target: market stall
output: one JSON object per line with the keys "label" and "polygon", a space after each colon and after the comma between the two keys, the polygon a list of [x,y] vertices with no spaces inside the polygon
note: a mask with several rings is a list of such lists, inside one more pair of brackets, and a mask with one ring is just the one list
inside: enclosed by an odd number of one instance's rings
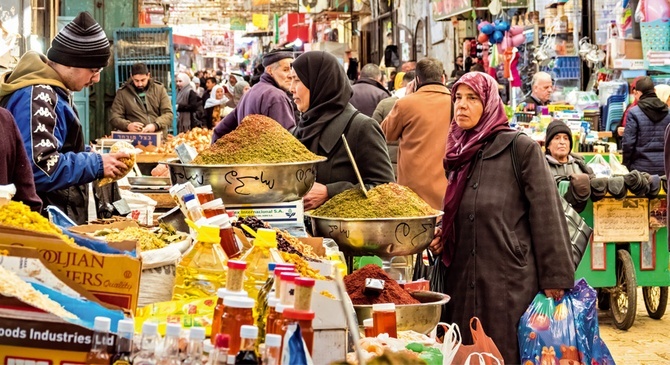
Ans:
{"label": "market stall", "polygon": [[[370,190],[370,204],[388,203],[389,211],[401,207],[394,215],[373,217],[354,211],[354,219],[331,208],[343,205],[336,200],[310,216],[316,234],[309,238],[304,225],[301,199],[315,182],[315,165],[324,159],[311,153],[275,121],[252,118],[213,145],[198,143],[206,131],[170,138],[152,151],[137,151],[126,141],[101,142],[101,153],[124,149],[133,150],[128,163],[151,164],[157,161],[167,168],[169,183],[159,176],[132,176],[123,178],[131,183],[127,192],[143,197],[165,195],[177,207],[155,223],[153,214],[105,219],[76,227],[61,211],[49,208],[50,220],[31,212],[21,203],[0,199],[0,245],[18,244],[40,250],[9,250],[15,259],[0,258],[0,270],[15,271],[19,278],[2,274],[0,289],[0,316],[18,324],[17,328],[41,326],[51,331],[79,332],[86,338],[77,346],[59,348],[55,341],[20,343],[0,339],[2,360],[11,362],[29,354],[36,360],[56,360],[94,364],[133,354],[136,363],[149,358],[193,361],[204,354],[227,361],[279,361],[290,364],[296,356],[311,357],[316,365],[345,360],[352,344],[362,360],[378,356],[386,349],[416,359],[440,352],[430,335],[439,321],[442,305],[450,299],[443,294],[428,292],[427,282],[397,281],[379,266],[367,265],[342,279],[352,268],[353,256],[375,254],[387,258],[396,255],[410,255],[423,251],[432,239],[437,216],[441,215],[406,188],[393,184]],[[31,286],[36,279],[47,287],[38,290],[51,299],[49,306],[6,289],[9,279]],[[48,314],[21,319],[22,314],[1,304],[13,300],[22,301],[20,308],[40,308]],[[18,269],[20,261],[33,260],[40,270]],[[78,300],[76,310],[70,304],[74,299],[53,295],[58,290]],[[375,329],[366,335],[363,325],[371,320]],[[365,282],[373,277],[377,281],[372,292]],[[379,306],[386,315],[383,323],[378,317]],[[411,343],[420,343],[422,348],[405,349]],[[355,189],[344,193],[356,195],[361,193]],[[380,212],[371,204],[367,211]]]}

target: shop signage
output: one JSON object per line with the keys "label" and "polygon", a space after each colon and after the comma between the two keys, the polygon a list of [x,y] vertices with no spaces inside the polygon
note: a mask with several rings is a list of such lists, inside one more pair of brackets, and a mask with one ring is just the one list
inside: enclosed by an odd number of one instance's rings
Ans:
{"label": "shop signage", "polygon": [[252,24],[260,30],[265,30],[268,28],[269,22],[269,16],[266,14],[253,14],[252,17]]}
{"label": "shop signage", "polygon": [[623,200],[609,199],[604,199],[595,203],[593,207],[594,223],[593,240],[599,242],[641,242],[649,239],[649,200],[645,198],[627,198]]}
{"label": "shop signage", "polygon": [[202,34],[202,45],[201,52],[204,54],[216,54],[229,56],[234,54],[234,31],[229,31],[217,29],[203,29]]}
{"label": "shop signage", "polygon": [[234,31],[235,30],[246,31],[246,29],[247,19],[243,17],[232,17],[230,20],[230,29]]}
{"label": "shop signage", "polygon": [[450,18],[453,16],[461,14],[472,10],[471,0],[431,0],[431,6],[434,20],[438,21]]}

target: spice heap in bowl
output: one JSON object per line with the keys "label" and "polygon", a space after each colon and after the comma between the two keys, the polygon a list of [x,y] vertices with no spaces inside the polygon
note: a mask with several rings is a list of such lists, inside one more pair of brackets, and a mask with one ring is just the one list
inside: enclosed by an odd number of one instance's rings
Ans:
{"label": "spice heap in bowl", "polygon": [[[344,278],[346,289],[353,304],[359,323],[364,323],[364,319],[372,318],[373,305],[391,303],[395,304],[397,331],[404,331],[411,330],[426,334],[433,330],[439,321],[442,307],[449,299],[448,295],[427,291],[418,291],[410,292],[400,287],[398,283],[389,276],[378,266],[371,264],[357,270]],[[384,289],[379,293],[375,294],[366,289],[366,281],[369,277],[384,281]]]}
{"label": "spice heap in bowl", "polygon": [[342,251],[351,255],[375,255],[385,257],[412,255],[425,249],[433,238],[437,218],[443,213],[434,209],[409,188],[395,183],[388,183],[376,187],[368,191],[368,199],[357,187],[347,190],[333,197],[317,209],[304,213],[312,221],[312,235],[331,238],[337,243]]}
{"label": "spice heap in bowl", "polygon": [[198,154],[191,164],[181,164],[176,159],[165,163],[168,167],[173,185],[188,182],[196,186],[211,185],[216,196],[220,198],[227,204],[263,204],[293,201],[300,199],[311,189],[316,177],[316,164],[326,159],[312,153],[297,139],[271,118],[259,115],[246,116],[238,128],[219,139],[208,148]]}

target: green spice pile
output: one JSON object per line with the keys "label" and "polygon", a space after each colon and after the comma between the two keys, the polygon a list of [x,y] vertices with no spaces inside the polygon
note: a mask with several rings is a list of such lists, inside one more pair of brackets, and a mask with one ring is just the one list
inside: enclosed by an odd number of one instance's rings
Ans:
{"label": "green spice pile", "polygon": [[347,190],[335,196],[312,212],[313,216],[339,218],[384,218],[407,217],[417,217],[433,215],[438,213],[409,188],[395,183],[390,183],[377,186],[368,191],[368,199],[358,187]]}
{"label": "green spice pile", "polygon": [[208,165],[221,164],[228,165],[247,164],[284,163],[291,162],[312,161],[319,160],[320,157],[311,152],[298,140],[278,123],[272,119],[261,115],[248,115],[242,121],[238,128],[222,137],[207,149],[201,152],[194,160],[194,164]]}

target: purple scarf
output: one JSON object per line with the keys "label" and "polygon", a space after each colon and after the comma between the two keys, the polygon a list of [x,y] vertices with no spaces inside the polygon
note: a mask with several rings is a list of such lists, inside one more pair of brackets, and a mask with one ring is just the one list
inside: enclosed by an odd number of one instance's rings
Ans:
{"label": "purple scarf", "polygon": [[454,98],[459,86],[463,84],[473,89],[479,96],[484,107],[481,117],[475,127],[465,130],[457,125],[458,106],[454,105],[454,118],[451,122],[450,131],[447,142],[446,155],[443,161],[449,182],[444,199],[444,214],[442,222],[442,240],[444,244],[442,260],[446,266],[450,265],[454,255],[456,244],[456,235],[454,222],[463,194],[466,185],[467,175],[471,168],[476,154],[499,132],[509,130],[508,119],[505,113],[502,101],[498,92],[498,83],[489,75],[479,72],[471,72],[464,75],[453,85],[452,94]]}

